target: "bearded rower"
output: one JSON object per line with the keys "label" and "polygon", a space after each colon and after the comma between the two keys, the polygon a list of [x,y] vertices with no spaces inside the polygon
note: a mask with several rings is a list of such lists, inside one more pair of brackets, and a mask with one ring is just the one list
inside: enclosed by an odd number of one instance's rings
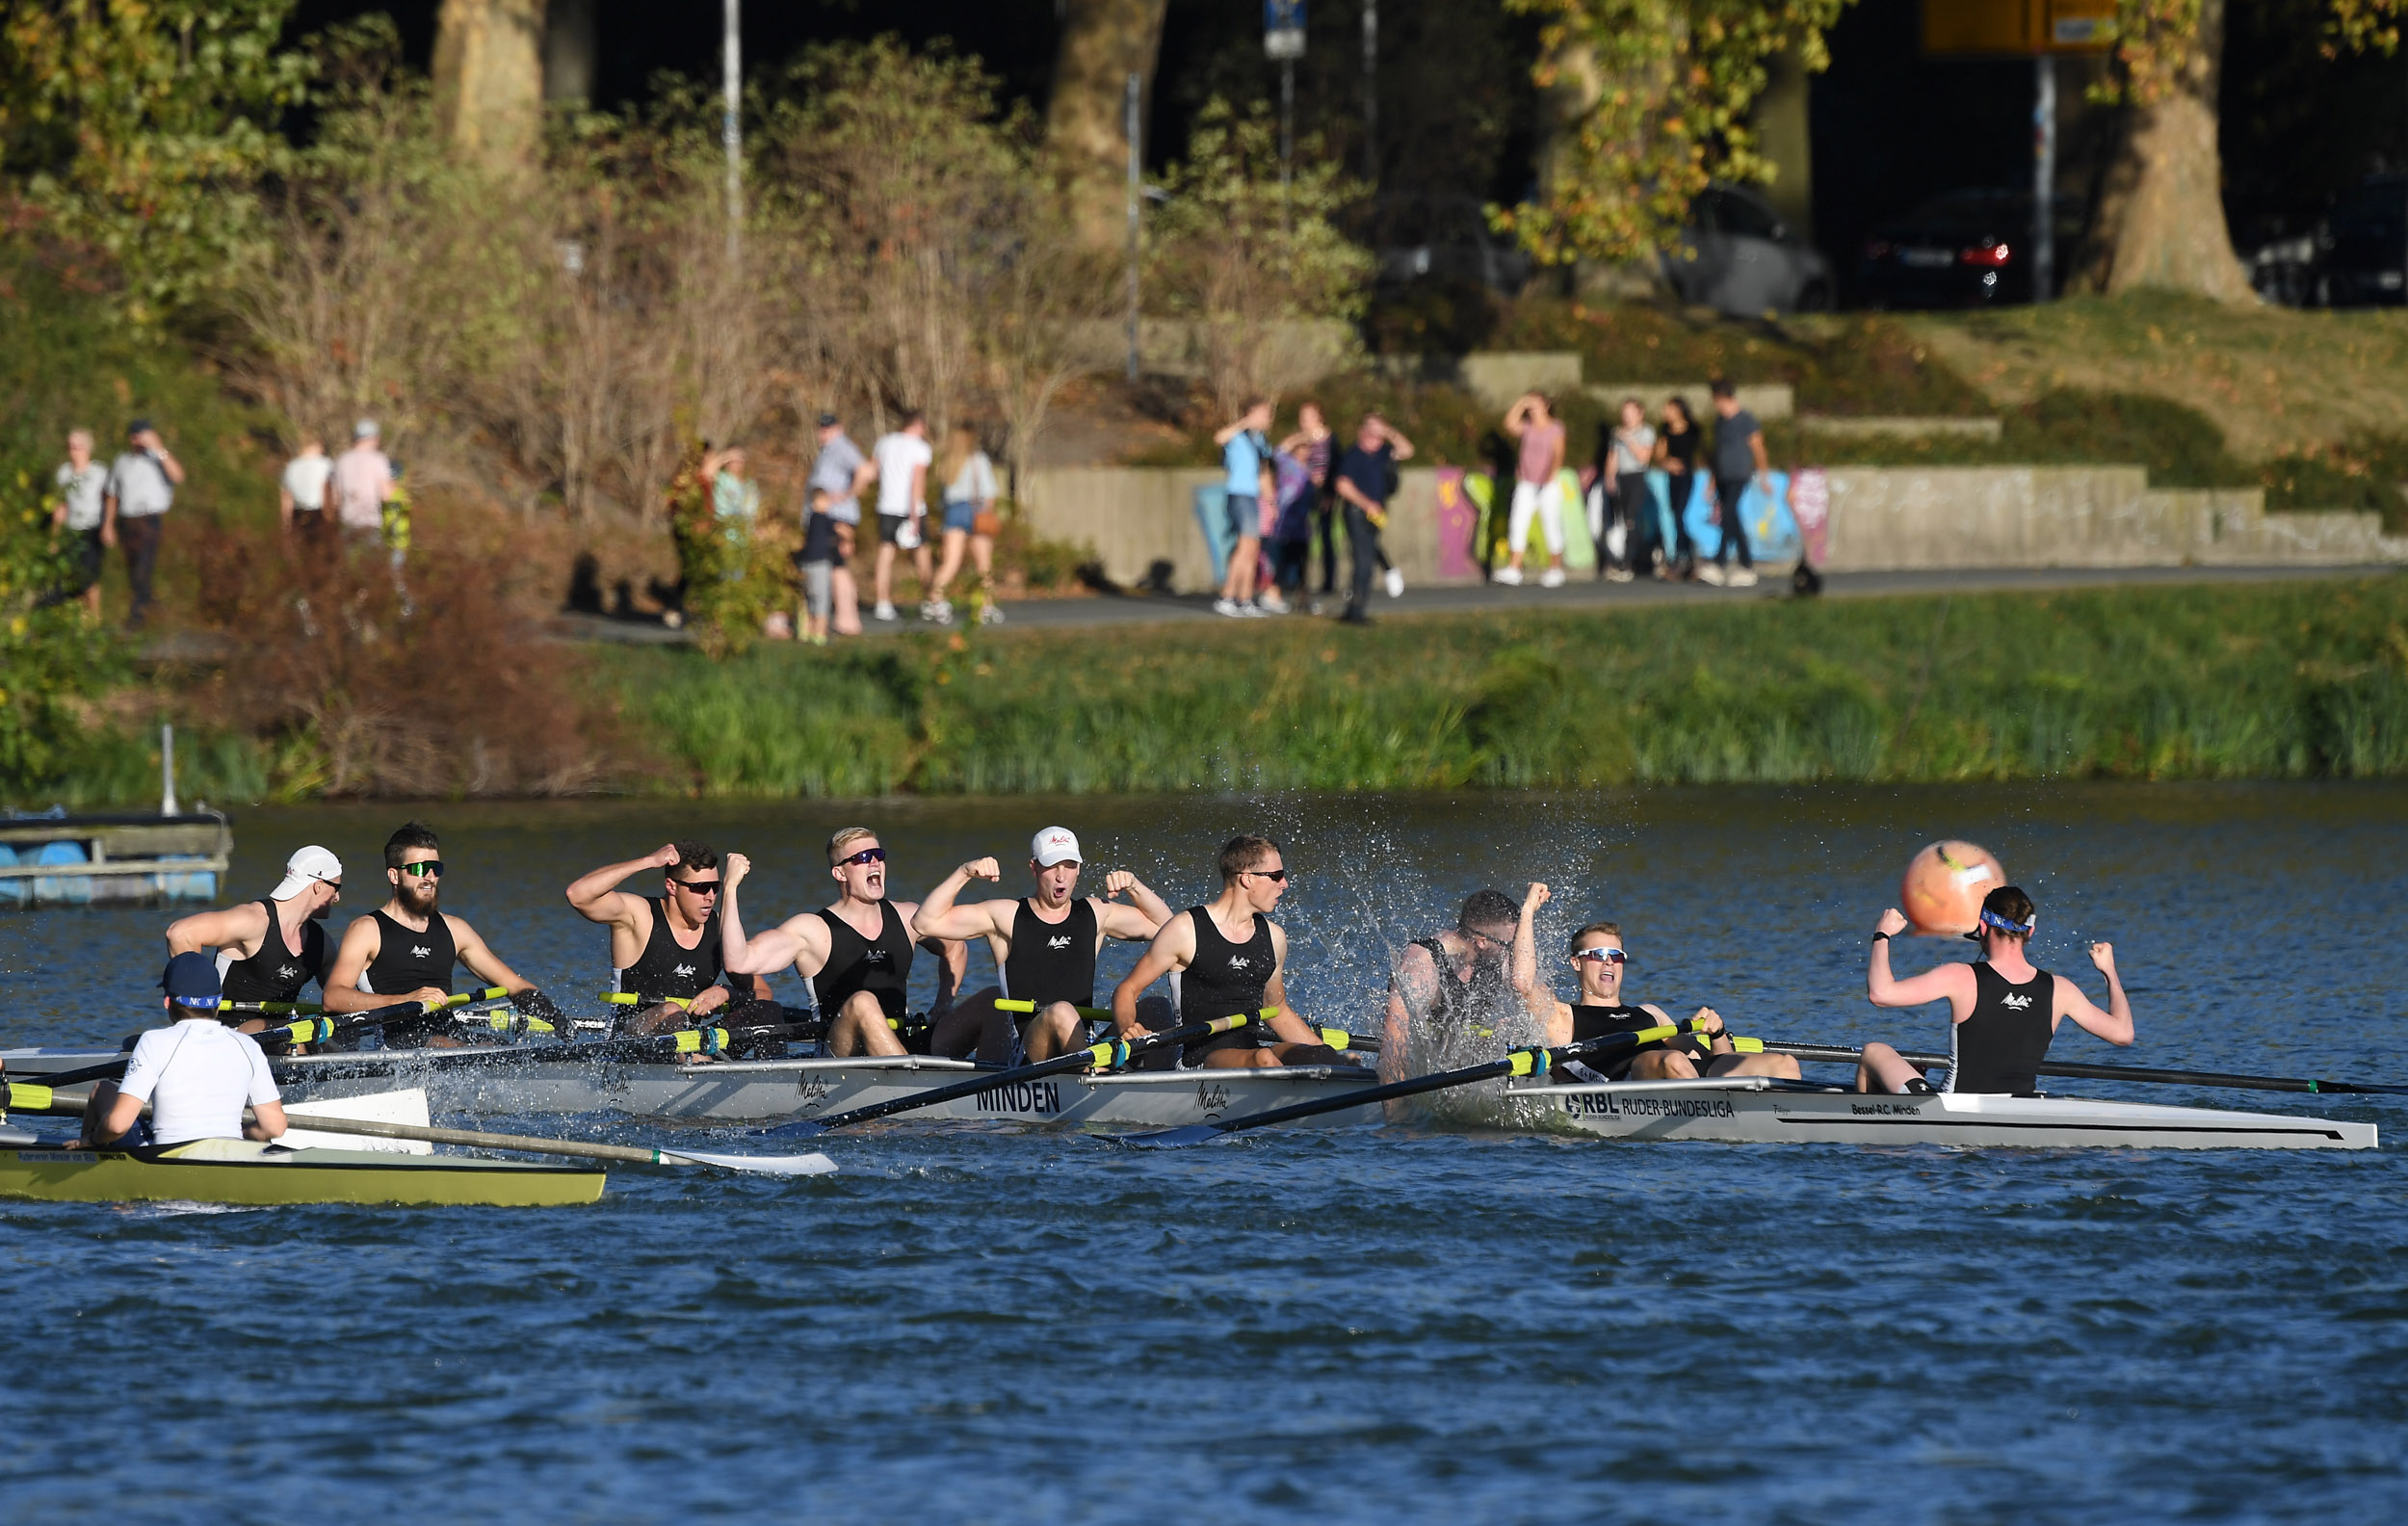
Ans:
{"label": "bearded rower", "polygon": [[[1902,1008],[1947,999],[1951,1010],[1950,1066],[1943,1091],[2037,1096],[2036,1067],[2044,1060],[2060,1020],[2070,1017],[2081,1028],[2112,1044],[2129,1047],[2136,1039],[2133,1017],[2116,970],[2111,943],[2091,943],[2088,956],[2107,982],[2108,1007],[2102,1011],[2069,980],[2038,969],[2028,960],[2028,943],[2036,927],[2036,908],[2025,891],[2003,885],[1985,896],[1976,931],[1965,935],[1980,944],[1981,959],[1972,963],[1950,963],[1900,981],[1890,970],[1889,941],[1910,925],[1896,908],[1885,910],[1872,936],[1868,981],[1868,997],[1876,1007]],[[1922,1072],[1886,1042],[1865,1044],[1856,1079],[1858,1092],[1930,1093],[1934,1090]]]}
{"label": "bearded rower", "polygon": [[1508,978],[1505,957],[1513,945],[1517,917],[1515,904],[1501,891],[1485,889],[1475,892],[1462,906],[1455,928],[1409,943],[1397,961],[1391,981],[1379,1058],[1380,1078],[1394,1082],[1410,1074],[1413,1062],[1410,1036],[1417,1030],[1437,1029],[1449,1035],[1470,1026],[1491,1026],[1508,1008],[1518,1008],[1521,999]]}
{"label": "bearded rower", "polygon": [[[171,923],[165,932],[170,956],[207,952],[213,956],[224,1004],[295,1004],[309,982],[326,983],[328,948],[323,924],[340,897],[343,869],[335,855],[324,847],[313,845],[297,850],[286,862],[285,874],[267,898],[222,910],[196,913]],[[241,1032],[257,1033],[269,1024],[266,1017],[252,1015],[237,1023]]]}
{"label": "bearded rower", "polygon": [[[121,1082],[101,1081],[93,1091],[77,1148],[174,1144],[206,1138],[275,1139],[286,1130],[284,1112],[264,1055],[255,1039],[223,1027],[218,1019],[222,989],[213,957],[196,950],[171,956],[160,980],[171,1026],[144,1033],[134,1046]],[[146,1103],[153,1110],[151,1123],[142,1127],[141,1113]],[[246,1125],[241,1115],[248,1106],[257,1121]]]}
{"label": "bearded rower", "polygon": [[[1000,866],[993,856],[965,862],[929,894],[913,919],[913,932],[925,938],[962,940],[984,936],[997,963],[1000,985],[962,999],[931,1038],[932,1053],[958,1056],[978,1047],[983,1058],[1013,1066],[1050,1059],[1073,1047],[1086,1020],[1078,1009],[1093,1007],[1096,960],[1106,938],[1149,941],[1172,914],[1164,900],[1126,870],[1110,871],[1102,896],[1074,897],[1083,863],[1079,842],[1067,829],[1050,826],[1034,836],[1029,866],[1037,885],[1034,897],[956,905],[956,899],[972,880],[1000,881]],[[1033,1012],[1005,1013],[994,1005],[997,998],[1034,1003]],[[1133,905],[1111,904],[1125,893]]]}
{"label": "bearded rower", "polygon": [[[724,967],[720,925],[720,861],[716,850],[697,841],[668,843],[644,858],[607,865],[583,876],[565,889],[566,900],[580,915],[610,928],[614,993],[634,995],[641,1006],[623,1020],[627,1033],[650,1034],[684,1026],[728,1006],[742,990],[744,1001],[769,1001],[771,988],[758,977],[735,977],[720,985]],[[617,889],[620,882],[648,869],[664,871],[663,895],[647,896]]]}
{"label": "bearded rower", "polygon": [[[438,905],[443,866],[436,833],[414,819],[395,831],[384,846],[385,876],[393,890],[384,906],[353,921],[347,930],[324,984],[327,1011],[332,1014],[371,1011],[408,1001],[439,1001],[449,996],[454,964],[464,965],[485,986],[505,988],[523,1011],[551,1012],[538,990],[499,960],[464,919],[442,911]],[[386,1047],[457,1047],[458,1041],[440,1032],[447,1019],[437,1014],[385,1026],[383,1033]]]}
{"label": "bearded rower", "polygon": [[[1669,1024],[1673,1019],[1657,1004],[1627,1004],[1622,986],[1629,957],[1617,923],[1599,921],[1581,928],[1570,939],[1567,953],[1579,985],[1579,1001],[1569,1004],[1556,1000],[1548,985],[1537,978],[1534,916],[1552,896],[1547,884],[1532,883],[1526,895],[1514,938],[1514,982],[1541,1025],[1547,1045],[1557,1046]],[[1795,1080],[1801,1076],[1797,1060],[1782,1054],[1738,1054],[1718,1013],[1701,1006],[1691,1021],[1702,1024],[1705,1032],[1645,1045],[1600,1067],[1575,1061],[1563,1067],[1569,1079],[1584,1081],[1665,1081],[1725,1076],[1761,1075]]]}
{"label": "bearded rower", "polygon": [[[1180,1027],[1234,1015],[1249,1016],[1246,1026],[1184,1046],[1180,1063],[1189,1067],[1221,1068],[1350,1063],[1349,1058],[1319,1041],[1315,1031],[1289,1004],[1283,987],[1287,934],[1269,918],[1287,889],[1287,872],[1279,844],[1265,836],[1240,835],[1224,846],[1218,859],[1223,890],[1212,903],[1191,908],[1165,922],[1131,973],[1116,986],[1112,1004],[1116,1037],[1133,1039],[1146,1034],[1137,1007],[1147,987],[1165,975],[1175,975]],[[1268,1008],[1276,1010],[1266,1025],[1259,1013]]]}
{"label": "bearded rower", "polygon": [[[737,975],[765,974],[790,965],[810,984],[819,1014],[827,1024],[822,1047],[829,1057],[903,1055],[908,1051],[901,1031],[907,1014],[907,987],[915,952],[910,923],[920,908],[916,903],[890,903],[886,898],[886,853],[877,833],[866,828],[847,828],[830,836],[826,850],[830,872],[840,887],[838,899],[825,908],[798,914],[748,940],[744,933],[736,894],[752,864],[743,853],[726,855],[720,898],[720,933],[725,969]],[[922,944],[940,958],[938,1004],[947,1002],[967,953],[961,944],[923,938]]]}

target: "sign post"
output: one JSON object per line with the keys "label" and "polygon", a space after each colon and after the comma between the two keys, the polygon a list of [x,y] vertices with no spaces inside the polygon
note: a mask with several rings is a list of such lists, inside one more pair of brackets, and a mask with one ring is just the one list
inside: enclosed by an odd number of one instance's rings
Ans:
{"label": "sign post", "polygon": [[1283,228],[1287,220],[1286,196],[1291,181],[1293,151],[1294,74],[1296,61],[1305,55],[1306,0],[1265,0],[1265,56],[1280,65],[1280,111],[1279,143]]}

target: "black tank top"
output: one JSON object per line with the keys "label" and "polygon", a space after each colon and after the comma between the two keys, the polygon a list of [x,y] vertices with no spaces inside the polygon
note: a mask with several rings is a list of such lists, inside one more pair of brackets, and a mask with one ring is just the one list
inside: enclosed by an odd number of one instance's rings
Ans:
{"label": "black tank top", "polygon": [[1476,962],[1469,980],[1456,979],[1454,962],[1438,937],[1416,939],[1413,943],[1429,954],[1437,974],[1436,997],[1430,1014],[1433,1020],[1452,1024],[1466,1017],[1494,1021],[1513,996],[1502,964]]}
{"label": "black tank top", "polygon": [[[1577,1043],[1616,1033],[1633,1032],[1663,1025],[1663,1020],[1642,1007],[1625,1004],[1612,1006],[1573,1004],[1570,1009],[1573,1016],[1572,1042]],[[1690,1038],[1681,1038],[1668,1046],[1660,1040],[1623,1051],[1584,1061],[1577,1061],[1556,1074],[1558,1082],[1589,1079],[1584,1070],[1610,1081],[1626,1080],[1637,1055],[1652,1049],[1674,1048],[1692,1056],[1702,1072],[1709,1048]]]}
{"label": "black tank top", "polygon": [[1183,1063],[1193,1066],[1217,1050],[1267,1046],[1277,1041],[1259,1018],[1266,988],[1273,971],[1275,956],[1269,920],[1260,913],[1253,914],[1253,933],[1244,944],[1232,943],[1219,933],[1207,907],[1194,907],[1187,912],[1194,926],[1195,954],[1180,981],[1180,1022],[1182,1027],[1240,1013],[1256,1019],[1247,1026],[1183,1047]]}
{"label": "black tank top", "polygon": [[[1009,954],[1002,968],[1002,982],[1007,998],[1034,1001],[1039,1009],[1063,1000],[1079,1006],[1094,1006],[1096,953],[1096,917],[1091,900],[1082,897],[1072,903],[1068,916],[1059,924],[1045,922],[1034,913],[1032,903],[1024,897],[1014,914]],[[1015,1020],[1026,1020],[1024,1014],[1015,1014]]]}
{"label": "black tank top", "polygon": [[906,1014],[907,982],[913,959],[913,939],[890,903],[880,902],[881,933],[874,943],[828,908],[818,912],[830,930],[830,957],[812,984],[820,1013],[831,1018],[854,992],[866,990],[876,995],[886,1017],[900,1022]]}
{"label": "black tank top", "polygon": [[1954,1058],[1950,1090],[1954,1092],[2037,1094],[2036,1066],[2044,1059],[2053,1039],[2054,975],[2037,970],[2031,980],[2020,986],[2012,985],[1986,960],[1974,963],[1977,993],[1972,1013],[1952,1029],[1952,1051]]}
{"label": "black tank top", "polygon": [[264,1003],[292,1003],[310,981],[323,982],[326,965],[325,929],[315,920],[305,920],[301,930],[301,951],[296,956],[285,945],[275,901],[263,900],[260,904],[268,914],[268,931],[257,953],[244,960],[222,953],[219,956],[222,999],[228,1002]]}
{"label": "black tank top", "polygon": [[380,909],[371,913],[378,924],[380,950],[365,970],[366,989],[380,994],[400,994],[430,987],[449,992],[458,950],[445,916],[438,911],[432,915],[425,931],[411,930]]}
{"label": "black tank top", "polygon": [[651,910],[652,928],[636,962],[615,972],[615,990],[636,993],[644,1005],[653,1005],[667,997],[692,998],[718,982],[723,970],[719,915],[716,907],[706,918],[698,943],[691,950],[678,945],[669,930],[665,898],[645,897]]}

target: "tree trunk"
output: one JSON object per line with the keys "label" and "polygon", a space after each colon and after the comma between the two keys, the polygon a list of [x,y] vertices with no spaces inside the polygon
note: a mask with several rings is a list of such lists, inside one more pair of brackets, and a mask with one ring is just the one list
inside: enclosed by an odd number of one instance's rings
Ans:
{"label": "tree trunk", "polygon": [[1065,0],[1054,88],[1047,111],[1047,141],[1065,170],[1073,204],[1073,221],[1083,243],[1090,247],[1116,246],[1126,238],[1125,181],[1128,149],[1123,121],[1125,81],[1133,71],[1140,77],[1140,118],[1150,100],[1167,0]]}
{"label": "tree trunk", "polygon": [[432,67],[439,124],[448,142],[497,170],[532,163],[541,118],[546,0],[441,0]]}
{"label": "tree trunk", "polygon": [[2108,170],[2089,247],[2074,286],[2109,295],[2146,286],[2190,292],[2234,303],[2257,301],[2232,245],[2222,200],[2216,100],[2226,0],[2201,0],[2196,35],[2155,99],[2128,106],[2118,151]]}
{"label": "tree trunk", "polygon": [[548,101],[583,105],[591,101],[598,51],[598,36],[595,0],[548,0],[542,74],[544,98]]}

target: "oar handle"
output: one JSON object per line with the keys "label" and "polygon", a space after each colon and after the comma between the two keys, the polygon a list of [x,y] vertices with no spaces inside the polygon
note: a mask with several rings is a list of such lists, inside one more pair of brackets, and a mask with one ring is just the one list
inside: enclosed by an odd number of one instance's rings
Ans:
{"label": "oar handle", "polygon": [[[1034,1013],[1037,1009],[1037,1003],[1032,999],[996,998],[993,1005],[1000,1011],[1021,1014]],[[1114,1015],[1111,1009],[1074,1004],[1074,1009],[1083,1019],[1111,1021]]]}

